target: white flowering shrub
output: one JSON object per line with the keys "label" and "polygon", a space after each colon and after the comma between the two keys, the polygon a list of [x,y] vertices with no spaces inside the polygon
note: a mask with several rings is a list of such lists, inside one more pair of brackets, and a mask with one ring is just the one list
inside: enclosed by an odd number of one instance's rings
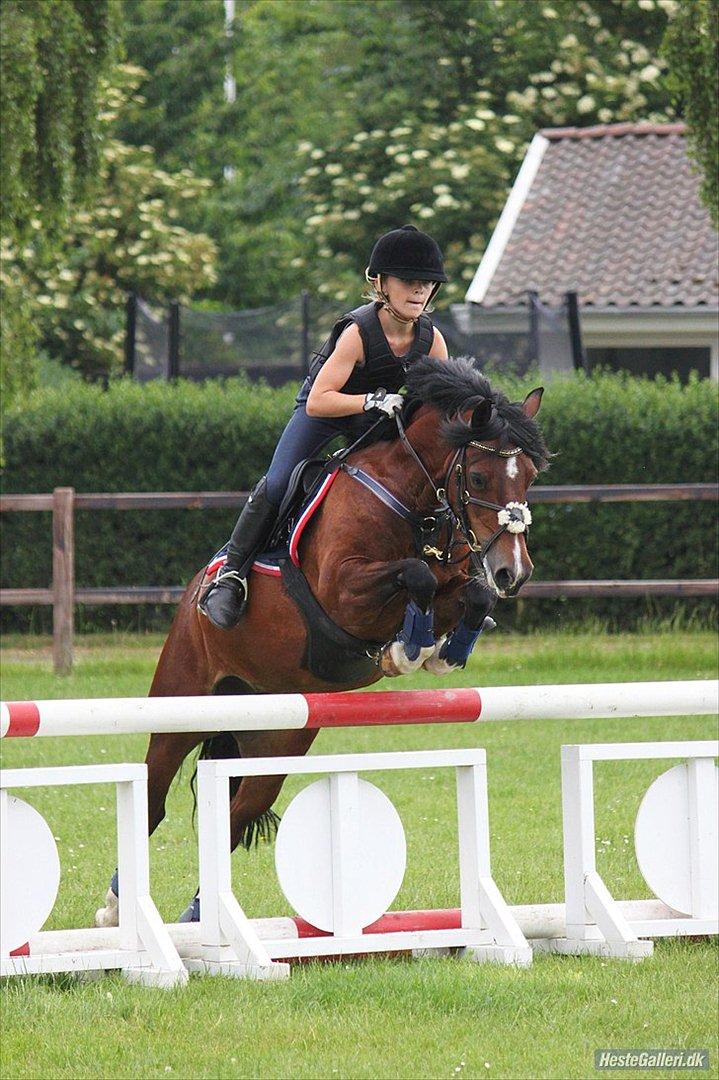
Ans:
{"label": "white flowering shrub", "polygon": [[[493,218],[500,212],[507,187],[522,151],[520,143],[479,97],[473,104],[459,107],[456,120],[449,125],[412,121],[390,128],[357,133],[350,141],[318,156],[316,148],[304,141],[297,149],[308,165],[300,179],[309,211],[305,224],[317,255],[306,259],[310,287],[341,302],[358,300],[373,240],[383,232],[410,221],[441,239],[451,282],[441,291],[445,302],[461,298],[474,271],[482,248],[482,232],[473,233],[473,217],[479,205]],[[478,139],[478,132],[488,133],[486,139]]]}
{"label": "white flowering shrub", "polygon": [[676,0],[560,0],[519,4],[514,0],[467,0],[460,8],[429,1],[404,6],[421,40],[433,39],[432,77],[437,91],[414,100],[402,112],[402,122],[359,131],[335,143],[303,140],[296,150],[305,167],[299,182],[306,202],[307,275],[312,286],[341,303],[358,300],[362,275],[373,241],[382,232],[410,221],[434,235],[444,250],[450,282],[439,294],[440,306],[463,298],[532,136],[543,127],[585,126],[626,121],[665,121],[675,116],[666,84],[667,64],[658,51],[668,16],[675,10]]}
{"label": "white flowering shrub", "polygon": [[[211,183],[184,169],[172,174],[157,167],[152,147],[130,147],[109,136],[104,143],[96,195],[92,204],[71,212],[61,238],[47,236],[41,215],[31,218],[27,237],[19,243],[4,242],[3,261],[6,273],[22,280],[27,299],[33,305],[40,342],[49,352],[93,379],[122,370],[126,292],[136,290],[147,299],[162,303],[173,297],[186,301],[200,288],[215,282],[216,245],[209,236],[191,232],[175,223],[182,202],[198,199]],[[139,70],[126,65],[119,69],[114,86],[106,86],[102,122],[111,125],[137,85]]]}

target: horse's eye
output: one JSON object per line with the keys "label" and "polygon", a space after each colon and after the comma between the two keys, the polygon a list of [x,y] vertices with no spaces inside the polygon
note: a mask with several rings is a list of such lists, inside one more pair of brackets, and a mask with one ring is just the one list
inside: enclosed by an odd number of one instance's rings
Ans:
{"label": "horse's eye", "polygon": [[487,483],[486,477],[481,472],[470,472],[470,481],[473,487],[480,489],[485,488]]}

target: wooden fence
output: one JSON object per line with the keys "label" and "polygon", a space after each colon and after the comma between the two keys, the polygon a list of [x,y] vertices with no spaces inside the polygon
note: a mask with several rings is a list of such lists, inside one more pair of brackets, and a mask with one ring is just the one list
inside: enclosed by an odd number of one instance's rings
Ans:
{"label": "wooden fence", "polygon": [[[53,560],[52,585],[46,589],[16,588],[0,589],[0,605],[53,605],[53,662],[56,673],[70,672],[73,661],[74,609],[76,604],[174,604],[182,597],[184,586],[161,587],[75,588],[74,520],[75,510],[131,510],[239,508],[247,497],[247,492],[143,493],[76,493],[72,487],[55,488],[52,494],[10,494],[0,497],[0,512],[52,512]],[[650,501],[716,501],[719,497],[719,484],[687,484],[542,486],[529,491],[531,503],[645,502]],[[686,597],[715,596],[719,585],[716,579],[689,580],[602,580],[530,582],[522,590],[522,597],[555,598],[652,595]]]}

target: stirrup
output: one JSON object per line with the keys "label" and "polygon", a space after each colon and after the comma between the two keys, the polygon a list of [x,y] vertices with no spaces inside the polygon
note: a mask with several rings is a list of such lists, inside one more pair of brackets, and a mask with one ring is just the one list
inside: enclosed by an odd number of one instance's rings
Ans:
{"label": "stirrup", "polygon": [[240,571],[232,569],[226,571],[221,568],[218,572],[214,580],[209,587],[206,594],[207,595],[216,588],[223,585],[227,582],[227,587],[234,588],[234,586],[230,585],[230,581],[237,583],[242,591],[243,595],[243,599],[246,599],[248,590],[247,582],[247,578],[242,576]]}
{"label": "stirrup", "polygon": [[[247,579],[238,571],[233,569],[223,572],[221,569],[198,603],[198,609],[217,629],[224,630],[232,629],[238,623],[244,612],[248,595]],[[214,614],[208,606],[208,600],[212,606],[214,598],[222,595],[224,591],[226,598],[226,609]]]}

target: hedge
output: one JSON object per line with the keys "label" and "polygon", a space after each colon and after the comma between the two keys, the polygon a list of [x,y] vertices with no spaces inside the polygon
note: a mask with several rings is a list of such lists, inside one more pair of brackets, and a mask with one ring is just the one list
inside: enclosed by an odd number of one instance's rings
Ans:
{"label": "hedge", "polygon": [[[5,422],[4,492],[51,492],[55,486],[72,486],[79,492],[246,490],[263,473],[292,406],[294,387],[273,388],[241,381],[138,385],[122,380],[106,390],[83,384],[37,390],[20,409],[8,411]],[[707,482],[717,479],[717,406],[715,385],[695,377],[687,383],[601,373],[552,379],[539,416],[555,458],[539,484]],[[654,503],[646,504],[545,504],[536,507],[530,543],[538,580],[582,578],[695,578],[716,576],[716,509],[713,503]],[[78,511],[76,522],[76,576],[78,586],[182,585],[226,539],[234,521],[233,511]],[[2,514],[2,586],[47,587],[51,577],[50,514]],[[602,601],[567,601],[563,611],[611,618],[673,610],[677,605],[613,599]],[[149,609],[118,606],[81,612],[80,625],[107,628],[109,620],[128,626],[148,625]],[[50,612],[18,608],[4,611],[5,626],[47,628]],[[558,611],[560,604],[526,602],[522,619],[534,622]],[[514,398],[537,383],[530,378],[495,380]],[[708,612],[708,601],[682,601],[682,609]],[[171,610],[164,608],[160,618],[166,622]]]}

